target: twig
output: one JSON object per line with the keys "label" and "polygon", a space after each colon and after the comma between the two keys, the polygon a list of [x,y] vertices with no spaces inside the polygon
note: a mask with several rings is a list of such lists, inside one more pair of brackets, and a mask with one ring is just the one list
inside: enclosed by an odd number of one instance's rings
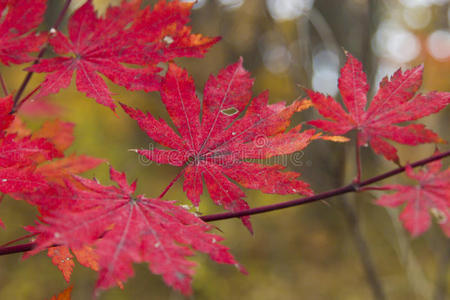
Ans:
{"label": "twig", "polygon": [[[31,71],[27,73],[27,74],[18,90],[18,91],[14,98],[14,102],[13,107],[11,113],[15,113],[17,109],[19,102],[20,98],[28,84],[31,79],[34,72]],[[68,9],[72,0],[66,0],[66,1],[57,19],[52,28],[57,29],[58,29],[61,24]],[[38,63],[39,61],[43,56],[47,50],[48,49],[48,45],[41,49],[36,59],[34,60],[33,65]]]}
{"label": "twig", "polygon": [[173,185],[181,176],[183,174],[184,168],[177,174],[177,175],[169,184],[164,190],[158,197],[158,199],[161,199],[169,190]]}
{"label": "twig", "polygon": [[32,243],[28,243],[14,246],[5,247],[1,247],[0,250],[0,256],[2,255],[6,255],[11,254],[25,252],[32,250],[35,246],[35,243],[31,242]]}
{"label": "twig", "polygon": [[[258,207],[237,212],[230,212],[207,215],[200,217],[203,221],[208,222],[239,217],[267,212],[318,201],[351,192],[359,191],[360,187],[368,185],[396,175],[405,171],[405,167],[400,167],[395,169],[363,181],[358,185],[353,183],[346,186],[328,191],[309,197],[301,198],[276,204]],[[0,247],[0,256],[5,255],[29,251],[36,245],[33,243],[24,244],[5,248]],[[450,150],[445,152],[435,155],[415,162],[409,165],[414,168],[450,156]]]}
{"label": "twig", "polygon": [[19,102],[16,108],[17,111],[28,99],[30,99],[41,87],[41,85],[38,85],[37,87],[32,90],[29,94],[22,99],[23,100]]}
{"label": "twig", "polygon": [[26,235],[25,235],[14,240],[8,242],[1,245],[0,246],[2,248],[8,246],[22,240],[32,237],[38,234],[36,233],[31,233]]}
{"label": "twig", "polygon": [[[275,204],[257,207],[236,212],[229,212],[207,215],[201,217],[202,220],[207,222],[226,219],[235,218],[267,212],[310,203],[329,198],[350,192],[355,192],[360,190],[360,188],[396,175],[405,171],[405,167],[400,167],[390,171],[368,179],[360,182],[360,184],[352,183],[343,187],[324,192],[313,196],[301,198]],[[415,162],[409,165],[414,168],[450,156],[450,150]]]}
{"label": "twig", "polygon": [[361,160],[360,155],[361,157],[360,151],[359,140],[360,142],[359,133],[357,133],[357,137],[355,143],[355,156],[356,162],[357,176],[355,182],[355,183],[359,184],[361,180],[362,168],[361,164]]}
{"label": "twig", "polygon": [[[383,286],[377,272],[375,264],[372,257],[368,243],[362,232],[360,219],[355,208],[355,204],[351,202],[345,196],[342,200],[342,211],[349,226],[350,232],[360,258],[362,266],[366,276],[368,284],[371,289],[374,300],[385,300],[386,297]],[[358,134],[355,143],[355,164],[357,176],[353,183],[358,184],[361,182],[362,167],[359,144],[360,140]],[[341,176],[338,176],[338,180],[345,178],[345,164],[347,156],[345,154],[342,160],[340,160],[341,164],[339,168],[342,172]],[[342,185],[342,181],[337,184]],[[361,191],[363,187],[358,190]]]}

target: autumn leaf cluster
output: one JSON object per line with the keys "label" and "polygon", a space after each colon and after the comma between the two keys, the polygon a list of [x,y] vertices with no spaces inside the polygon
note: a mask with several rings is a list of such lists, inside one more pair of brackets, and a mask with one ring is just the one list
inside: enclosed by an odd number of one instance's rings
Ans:
{"label": "autumn leaf cluster", "polygon": [[[1,33],[0,60],[4,65],[32,63],[23,71],[45,73],[45,79],[27,96],[5,94],[0,100],[0,191],[14,199],[24,201],[38,208],[40,214],[35,224],[25,228],[35,236],[35,247],[26,257],[45,250],[68,282],[76,261],[98,273],[96,291],[117,285],[121,287],[134,274],[133,263],[146,263],[152,273],[161,275],[167,284],[185,294],[190,294],[195,262],[189,259],[196,251],[204,253],[217,262],[236,266],[242,272],[246,272],[221,242],[223,238],[194,212],[172,201],[161,199],[176,180],[182,180],[187,199],[197,208],[205,187],[212,202],[228,211],[239,212],[249,209],[244,189],[253,189],[272,194],[313,196],[314,192],[297,172],[286,170],[284,166],[261,163],[264,159],[291,154],[304,149],[311,143],[318,140],[345,142],[350,140],[342,135],[356,129],[358,148],[369,144],[374,152],[400,165],[400,160],[392,141],[412,146],[424,143],[444,143],[437,134],[414,121],[443,109],[450,103],[450,94],[445,92],[417,93],[421,85],[423,66],[404,71],[398,70],[391,78],[385,77],[369,106],[367,96],[369,86],[361,63],[349,53],[339,80],[340,100],[306,89],[307,98],[269,104],[269,91],[253,96],[252,87],[254,81],[244,67],[242,58],[221,70],[216,76],[211,75],[200,94],[188,72],[177,65],[175,60],[180,57],[200,58],[221,38],[192,33],[188,24],[193,3],[160,1],[154,7],[144,6],[141,0],[122,1],[119,6],[111,7],[100,17],[89,0],[70,16],[66,31],[52,28],[45,32],[37,32],[46,8],[46,0],[6,0],[0,2],[0,12],[5,15],[0,22]],[[129,183],[125,175],[110,166],[111,187],[79,175],[96,167],[105,160],[76,154],[65,155],[65,151],[73,142],[73,124],[57,120],[49,120],[37,131],[31,132],[17,115],[24,103],[41,99],[69,87],[74,76],[77,90],[115,112],[117,104],[103,77],[131,91],[158,92],[171,120],[163,120],[124,103],[119,105],[159,147],[134,151],[157,163],[179,167],[180,171],[161,195],[153,198],[135,194],[136,182]],[[442,163],[438,161],[416,173],[407,166],[407,175],[419,182],[416,186],[388,185],[379,189],[398,191],[381,197],[376,203],[386,206],[406,205],[400,217],[407,230],[416,236],[427,230],[431,223],[430,211],[436,216],[445,234],[450,237],[450,169],[440,171]],[[292,115],[311,107],[326,119],[313,120],[303,124],[291,124]],[[253,231],[249,215],[240,218],[249,231]],[[69,297],[69,289],[57,299]],[[37,52],[49,54],[44,59]]]}

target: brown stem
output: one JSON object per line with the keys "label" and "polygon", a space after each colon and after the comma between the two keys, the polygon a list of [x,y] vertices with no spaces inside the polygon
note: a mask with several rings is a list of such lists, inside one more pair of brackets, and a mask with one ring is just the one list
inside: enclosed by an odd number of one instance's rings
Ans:
{"label": "brown stem", "polygon": [[[20,98],[28,84],[31,79],[34,72],[31,71],[27,73],[27,74],[18,90],[18,91],[14,98],[14,102],[13,107],[11,113],[15,113],[17,110]],[[58,29],[61,24],[68,9],[72,0],[66,0],[66,1],[57,19],[52,28],[56,30],[57,29]],[[38,55],[36,59],[34,60],[33,65],[38,63],[39,61],[43,56],[47,50],[48,49],[48,45],[47,45],[43,48],[42,48]]]}
{"label": "brown stem", "polygon": [[361,180],[362,168],[360,154],[360,148],[359,143],[360,139],[359,137],[359,133],[358,131],[357,136],[355,143],[355,156],[356,162],[357,176],[355,182],[355,183],[359,184]]}
{"label": "brown stem", "polygon": [[31,98],[41,87],[41,85],[39,85],[35,88],[26,96],[19,102],[16,108],[17,111],[29,98]]}
{"label": "brown stem", "polygon": [[184,168],[177,174],[177,175],[169,184],[165,189],[158,197],[158,199],[161,199],[169,190],[173,185],[181,176],[183,174]]}
{"label": "brown stem", "polygon": [[32,233],[25,235],[14,240],[8,242],[1,245],[0,244],[0,248],[3,248],[10,245],[22,240],[32,237],[38,234],[36,233]]}
{"label": "brown stem", "polygon": [[1,247],[0,250],[0,256],[2,255],[6,255],[11,254],[25,252],[32,250],[34,248],[35,244],[34,242],[30,242],[32,243],[28,243],[14,246],[5,247]]}
{"label": "brown stem", "polygon": [[[347,199],[346,194],[341,201],[343,214],[349,226],[350,232],[357,250],[366,278],[374,299],[377,300],[385,300],[386,298],[383,286],[377,272],[376,267],[371,254],[369,244],[362,232],[360,219],[355,207],[355,203],[351,202]],[[355,142],[355,149],[357,176],[353,183],[359,184],[361,180],[362,168],[359,143],[360,141],[358,133]],[[343,159],[340,160],[341,164],[339,167],[342,173],[338,178],[338,185],[343,185],[342,179],[345,178],[345,167],[346,155],[344,155]],[[364,187],[359,189],[360,193],[364,188]]]}

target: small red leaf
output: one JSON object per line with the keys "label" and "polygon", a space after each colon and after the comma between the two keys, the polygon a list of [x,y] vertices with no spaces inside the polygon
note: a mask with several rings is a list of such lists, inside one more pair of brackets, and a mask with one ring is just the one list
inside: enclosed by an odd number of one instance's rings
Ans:
{"label": "small red leaf", "polygon": [[341,70],[341,76],[339,80],[339,87],[347,113],[332,97],[311,91],[307,91],[310,98],[321,115],[329,120],[315,120],[308,123],[334,134],[344,134],[353,129],[358,129],[359,146],[370,144],[376,153],[382,155],[389,160],[398,161],[397,150],[385,140],[389,140],[408,145],[416,145],[424,143],[442,143],[443,141],[439,136],[421,124],[412,124],[405,126],[399,126],[395,124],[416,120],[441,110],[450,103],[450,92],[432,92],[425,94],[419,94],[414,97],[422,82],[423,65],[403,72],[399,69],[389,80],[386,76],[380,84],[380,88],[366,111],[366,95],[369,88],[366,77],[362,69],[362,64],[354,58],[351,54],[347,53],[347,62]]}
{"label": "small red leaf", "polygon": [[70,252],[68,248],[64,246],[58,246],[56,247],[52,247],[48,249],[48,256],[52,259],[52,263],[58,267],[58,268],[62,273],[64,277],[67,282],[70,282],[70,278],[73,270],[73,268],[75,265],[73,261],[73,256]]}
{"label": "small red leaf", "polygon": [[389,195],[384,195],[377,200],[377,204],[390,207],[396,207],[406,203],[405,207],[400,215],[400,219],[406,229],[410,232],[412,236],[418,236],[427,230],[431,224],[431,220],[430,213],[435,216],[445,234],[450,238],[450,168],[440,172],[442,165],[441,160],[426,165],[428,166],[422,171],[414,172],[409,165],[406,170],[408,177],[418,181],[418,184],[414,186],[400,185],[389,185],[382,188],[390,190],[396,190],[396,193]]}

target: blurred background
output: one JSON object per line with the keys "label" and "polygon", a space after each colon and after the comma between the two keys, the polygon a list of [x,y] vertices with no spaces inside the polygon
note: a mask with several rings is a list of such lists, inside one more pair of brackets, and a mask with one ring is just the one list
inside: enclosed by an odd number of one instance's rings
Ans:
{"label": "blurred background", "polygon": [[[255,96],[268,88],[271,102],[284,101],[290,102],[305,95],[301,87],[310,88],[336,96],[339,71],[344,62],[344,48],[362,61],[371,84],[371,96],[375,93],[382,77],[392,74],[397,68],[425,64],[423,91],[450,89],[450,61],[449,2],[445,0],[339,0],[198,0],[194,7],[191,24],[195,32],[223,38],[203,59],[180,59],[176,62],[189,70],[200,93],[208,76],[243,57],[245,66],[256,80],[253,90]],[[371,299],[379,281],[378,299],[404,299],[446,299],[445,287],[450,281],[448,273],[450,246],[435,221],[430,231],[413,240],[398,222],[398,209],[385,209],[372,203],[381,194],[368,192],[363,194],[353,194],[303,206],[252,217],[255,234],[251,236],[238,220],[226,220],[213,223],[224,233],[225,243],[249,273],[248,277],[238,273],[234,267],[213,264],[203,255],[194,258],[199,263],[193,284],[194,292],[188,299]],[[130,180],[138,177],[138,192],[156,198],[179,170],[174,167],[143,164],[129,149],[147,147],[153,142],[137,127],[136,123],[119,110],[117,117],[108,109],[89,99],[72,87],[48,98],[51,114],[30,107],[22,117],[30,127],[37,128],[47,118],[57,118],[76,123],[76,141],[70,151],[105,158],[116,168],[126,172]],[[0,299],[35,300],[47,299],[67,287],[63,277],[44,253],[23,260],[19,254],[0,257]],[[352,144],[336,144],[319,140],[299,154],[300,160],[287,168],[299,172],[317,193],[346,184],[355,177],[354,148]],[[145,265],[135,265],[136,276],[127,282],[124,290],[113,288],[100,295],[101,300],[128,299],[187,299],[165,286],[161,278],[149,273]],[[33,223],[37,212],[24,203],[6,198],[1,204],[0,215],[6,226],[0,233],[2,243],[26,234],[23,226]],[[117,100],[165,118],[167,114],[157,93],[131,92],[110,83]],[[90,299],[96,279],[94,272],[77,264],[72,279],[74,299]],[[363,179],[396,167],[368,149],[362,149]],[[450,108],[440,113],[421,120],[446,140],[450,140]],[[433,153],[434,145],[411,147],[397,145],[402,163],[427,157]],[[253,207],[292,199],[296,196],[275,196],[247,190],[247,201]],[[25,74],[22,66],[1,69],[10,90],[17,90]],[[62,7],[63,1],[49,0],[49,9],[42,30],[48,30]],[[165,196],[187,204],[180,181]],[[221,211],[211,203],[205,194],[199,210],[205,214]],[[297,114],[293,125],[319,117],[313,110]],[[106,164],[89,173],[108,185]],[[119,4],[114,0],[93,0],[100,13],[109,5]],[[409,182],[402,174],[381,183]],[[44,78],[35,74],[30,90]],[[73,1],[72,11],[85,1]],[[449,145],[441,145],[440,150],[449,150]]]}

